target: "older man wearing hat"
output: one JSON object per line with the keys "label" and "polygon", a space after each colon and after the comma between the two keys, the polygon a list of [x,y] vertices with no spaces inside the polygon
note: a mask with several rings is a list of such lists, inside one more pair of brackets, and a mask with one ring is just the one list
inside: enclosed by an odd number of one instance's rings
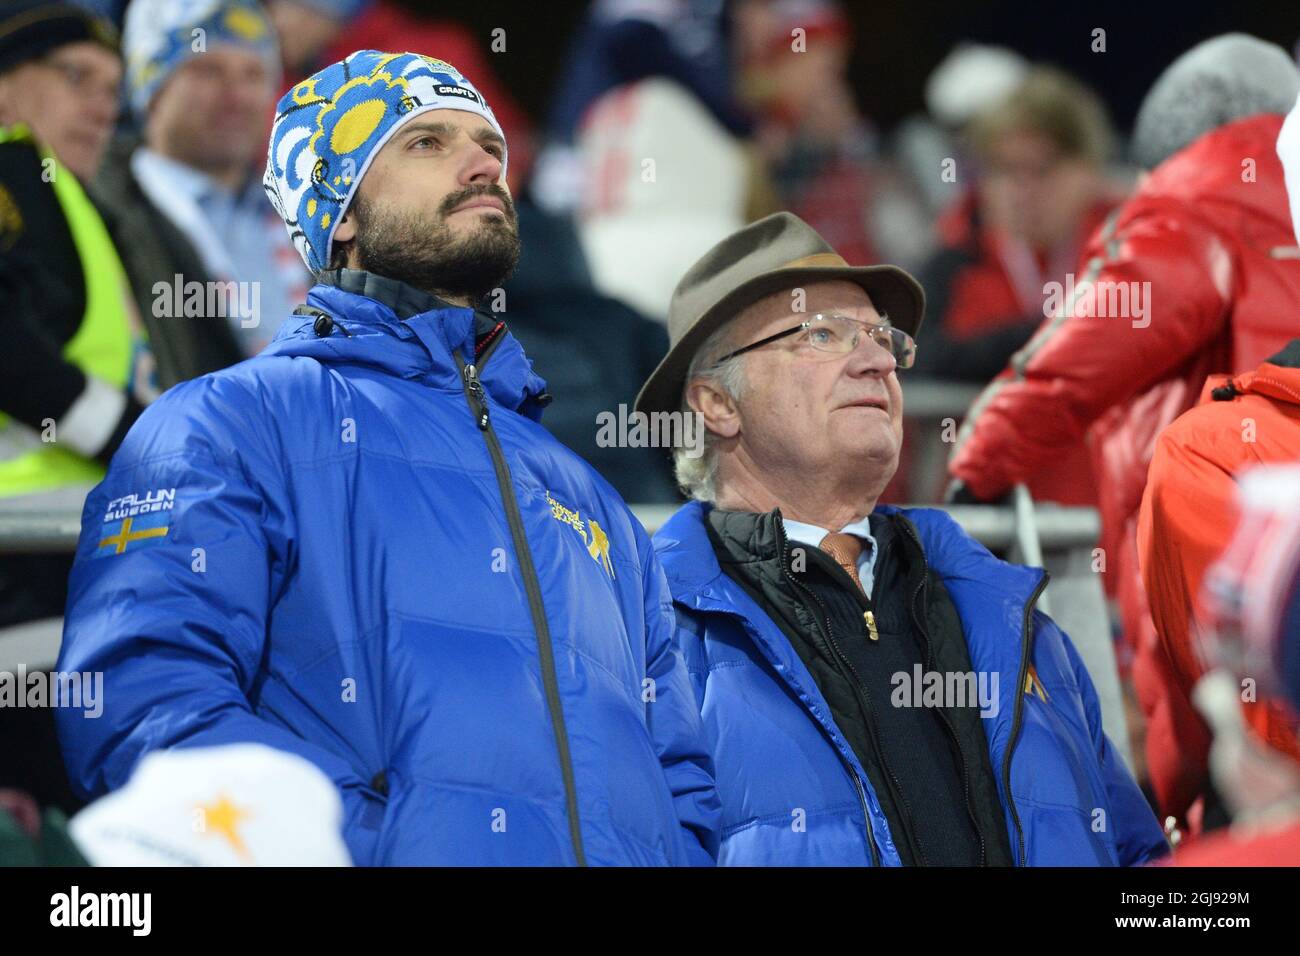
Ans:
{"label": "older man wearing hat", "polygon": [[343,797],[343,839],[358,865],[712,865],[717,846],[717,798],[700,720],[675,641],[675,620],[649,538],[611,487],[537,423],[550,396],[518,343],[482,300],[513,269],[519,246],[514,209],[504,183],[508,146],[485,98],[453,65],[429,56],[365,50],[296,84],[278,104],[264,185],[318,284],[257,358],[171,389],[140,419],[87,503],[71,584],[60,669],[104,673],[104,714],[94,721],[61,709],[59,731],[72,781],[88,796],[121,787],[143,754],[170,747],[258,742],[305,757],[328,775]]}
{"label": "older man wearing hat", "polygon": [[698,414],[706,430],[705,453],[677,452],[678,478],[692,499],[655,535],[681,628],[683,651],[713,750],[723,817],[721,863],[836,865],[1126,865],[1154,858],[1166,848],[1157,820],[1103,732],[1092,683],[1067,636],[1033,604],[1046,585],[1045,572],[998,561],[942,511],[876,506],[897,465],[902,437],[902,392],[897,371],[911,366],[925,297],[913,278],[893,266],[849,267],[818,234],[796,217],[782,212],[755,223],[721,241],[689,270],[674,292],[669,323],[672,349],[637,398],[639,411]]}

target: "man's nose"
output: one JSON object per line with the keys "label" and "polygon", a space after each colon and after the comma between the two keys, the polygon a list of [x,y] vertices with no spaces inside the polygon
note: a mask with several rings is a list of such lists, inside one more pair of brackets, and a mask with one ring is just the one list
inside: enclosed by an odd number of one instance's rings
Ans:
{"label": "man's nose", "polygon": [[464,147],[465,157],[461,172],[461,181],[468,185],[484,185],[496,183],[501,174],[502,164],[500,160],[476,143],[471,143]]}
{"label": "man's nose", "polygon": [[845,370],[855,376],[870,374],[878,375],[883,378],[893,372],[897,366],[897,360],[888,349],[880,345],[864,331],[860,334],[858,343],[851,353]]}

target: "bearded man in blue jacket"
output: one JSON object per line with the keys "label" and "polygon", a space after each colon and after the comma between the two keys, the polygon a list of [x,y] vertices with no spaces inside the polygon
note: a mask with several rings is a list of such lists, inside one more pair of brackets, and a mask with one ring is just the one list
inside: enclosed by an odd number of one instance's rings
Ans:
{"label": "bearded man in blue jacket", "polygon": [[356,864],[710,865],[716,855],[718,802],[698,712],[676,644],[670,598],[647,535],[611,487],[538,425],[546,388],[501,320],[475,306],[511,272],[519,253],[515,214],[505,183],[507,143],[479,91],[448,63],[427,56],[359,51],[293,87],[278,104],[264,185],[318,283],[259,357],[171,389],[138,421],[85,506],[59,669],[104,672],[102,718],[60,710],[60,735],[71,780],[88,797],[121,786],[144,754],[158,749],[256,741],[304,756],[326,772],[343,794],[345,841]]}
{"label": "bearded man in blue jacket", "polygon": [[876,506],[897,466],[902,439],[902,395],[897,370],[911,365],[925,298],[915,279],[893,266],[850,267],[805,222],[780,212],[723,239],[690,269],[674,291],[669,320],[671,350],[637,397],[641,413],[698,414],[705,446],[676,450],[678,479],[692,497],[655,535],[681,626],[681,644],[712,747],[723,816],[721,865],[1128,865],[1164,854],[1166,845],[1154,814],[1103,732],[1095,690],[1069,638],[1033,604],[1047,583],[1045,572],[998,561],[942,511]]}

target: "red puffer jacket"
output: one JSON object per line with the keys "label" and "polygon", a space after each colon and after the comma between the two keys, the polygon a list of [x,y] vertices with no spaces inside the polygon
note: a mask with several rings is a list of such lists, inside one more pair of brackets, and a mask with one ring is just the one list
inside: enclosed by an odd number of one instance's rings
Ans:
{"label": "red puffer jacket", "polygon": [[1162,859],[1154,865],[1172,865],[1182,867],[1300,867],[1300,823],[1292,819],[1284,824],[1274,824],[1268,828],[1255,828],[1242,832],[1224,832],[1199,841],[1169,858]]}
{"label": "red puffer jacket", "polygon": [[[1251,466],[1300,462],[1300,337],[1256,370],[1238,377],[1212,376],[1204,387],[1200,403],[1159,435],[1137,524],[1139,562],[1154,626],[1135,648],[1133,682],[1147,722],[1146,757],[1151,783],[1161,811],[1196,830],[1186,811],[1207,789],[1210,729],[1192,703],[1192,689],[1204,672],[1195,636],[1204,625],[1203,615],[1195,611],[1208,569],[1224,552],[1237,526],[1236,481]],[[1279,703],[1262,699],[1242,706],[1246,722],[1274,748],[1300,763],[1300,747],[1294,720]]]}
{"label": "red puffer jacket", "polygon": [[1107,591],[1119,598],[1129,648],[1151,627],[1136,560],[1136,520],[1157,433],[1196,402],[1202,384],[1211,373],[1244,373],[1278,350],[1300,330],[1300,252],[1295,246],[1282,170],[1274,147],[1284,117],[1269,114],[1240,119],[1206,134],[1163,162],[1089,242],[1075,291],[975,402],[959,437],[949,470],[979,498],[994,499],[1086,440],[1094,457],[1102,519]]}

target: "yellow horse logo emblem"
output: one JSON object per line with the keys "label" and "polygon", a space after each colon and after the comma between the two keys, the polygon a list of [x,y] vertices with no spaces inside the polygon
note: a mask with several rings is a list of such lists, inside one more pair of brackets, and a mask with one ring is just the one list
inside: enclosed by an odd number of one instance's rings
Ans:
{"label": "yellow horse logo emblem", "polygon": [[602,564],[609,575],[613,578],[614,574],[609,554],[609,541],[607,535],[595,520],[588,519],[587,523],[589,527],[591,538],[588,550],[591,555],[597,562]]}

